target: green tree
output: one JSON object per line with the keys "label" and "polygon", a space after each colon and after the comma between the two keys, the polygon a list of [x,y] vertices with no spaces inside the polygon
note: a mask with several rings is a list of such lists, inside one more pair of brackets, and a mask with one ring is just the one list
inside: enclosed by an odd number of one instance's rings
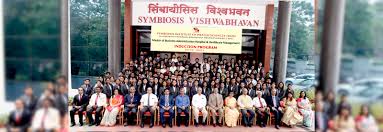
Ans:
{"label": "green tree", "polygon": [[[289,50],[288,54],[289,58],[303,59],[308,56],[313,54],[314,34],[314,30],[313,26],[314,22],[314,10],[311,4],[311,3],[303,1],[293,1],[292,4],[291,20],[290,25],[289,49]],[[277,22],[278,8],[276,7],[274,11],[275,11],[274,20],[273,41],[274,44],[276,40]]]}

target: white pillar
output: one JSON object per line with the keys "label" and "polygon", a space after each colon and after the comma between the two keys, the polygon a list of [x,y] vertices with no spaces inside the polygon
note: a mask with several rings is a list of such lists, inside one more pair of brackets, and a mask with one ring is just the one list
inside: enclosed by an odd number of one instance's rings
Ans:
{"label": "white pillar", "polygon": [[68,65],[69,67],[68,58],[68,39],[69,41],[68,34],[68,29],[69,31],[68,23],[69,19],[68,18],[68,0],[61,0],[61,5],[60,3],[61,11],[61,29],[60,27],[61,33],[61,50],[60,48],[61,54],[61,74],[67,77],[68,77]]}

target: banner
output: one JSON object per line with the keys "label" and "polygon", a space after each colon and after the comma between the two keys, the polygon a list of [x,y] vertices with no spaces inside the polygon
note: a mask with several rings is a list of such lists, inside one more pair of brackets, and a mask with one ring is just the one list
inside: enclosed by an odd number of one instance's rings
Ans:
{"label": "banner", "polygon": [[225,28],[203,27],[177,26],[151,26],[151,44],[150,51],[158,51],[181,52],[190,52],[213,53],[236,54],[241,54],[242,42],[242,29],[238,28]]}
{"label": "banner", "polygon": [[176,2],[162,2],[136,1],[132,1],[132,25],[139,26],[166,25],[165,24],[173,25],[192,26],[224,27],[238,28],[247,29],[252,29],[265,30],[265,20],[266,4],[248,4],[218,3]]}

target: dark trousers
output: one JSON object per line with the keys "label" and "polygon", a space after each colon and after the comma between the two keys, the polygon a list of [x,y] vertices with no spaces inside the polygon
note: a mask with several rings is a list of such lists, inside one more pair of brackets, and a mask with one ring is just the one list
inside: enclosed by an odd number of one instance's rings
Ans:
{"label": "dark trousers", "polygon": [[[253,122],[253,119],[255,115],[255,112],[253,110],[249,109],[241,109],[242,116],[243,122],[244,120],[244,125],[249,125],[251,124],[252,126]],[[247,113],[249,113],[249,117],[248,118]]]}
{"label": "dark trousers", "polygon": [[127,120],[128,125],[130,121],[131,122],[132,119],[135,119],[131,117],[134,117],[136,115],[137,111],[137,107],[125,107],[123,112],[125,120],[126,118]]}
{"label": "dark trousers", "polygon": [[149,106],[144,106],[140,111],[141,124],[145,123],[144,122],[143,118],[144,119],[145,118],[144,113],[145,115],[145,112],[149,111],[151,116],[150,124],[153,124],[154,122],[155,107]]}
{"label": "dark trousers", "polygon": [[168,123],[171,124],[172,123],[173,115],[174,117],[174,112],[173,108],[171,108],[168,110],[166,110],[162,108],[160,108],[160,120],[163,125],[165,123],[165,119],[164,114],[165,112],[169,112],[169,116]]}
{"label": "dark trousers", "polygon": [[256,111],[257,115],[257,123],[260,124],[267,124],[268,116],[269,118],[269,113],[265,111],[263,112],[257,109]]}
{"label": "dark trousers", "polygon": [[275,123],[274,121],[275,125],[279,125],[280,123],[280,119],[281,121],[282,114],[278,109],[274,110],[270,109],[270,112],[273,113],[275,119]]}
{"label": "dark trousers", "polygon": [[185,108],[183,111],[181,108],[177,107],[177,125],[180,125],[180,123],[182,116],[181,118],[181,113],[184,112],[185,116],[185,120],[184,118],[185,122],[185,125],[188,125],[189,121],[189,107],[185,107]]}
{"label": "dark trousers", "polygon": [[70,120],[72,124],[75,124],[75,121],[74,116],[77,111],[78,113],[79,118],[79,122],[82,126],[83,124],[83,113],[84,109],[83,108],[77,109],[78,108],[73,108],[70,112]]}
{"label": "dark trousers", "polygon": [[[103,109],[103,106],[99,106],[95,107],[88,106],[87,109],[87,113],[86,111],[87,115],[88,119],[89,119],[89,123],[92,124],[94,123],[99,124],[101,120],[100,121],[101,115],[101,113]],[[92,116],[92,112],[95,111],[95,123]]]}

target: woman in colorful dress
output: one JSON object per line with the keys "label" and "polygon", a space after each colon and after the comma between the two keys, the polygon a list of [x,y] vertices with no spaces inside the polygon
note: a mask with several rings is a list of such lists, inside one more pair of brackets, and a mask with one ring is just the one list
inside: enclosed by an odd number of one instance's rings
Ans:
{"label": "woman in colorful dress", "polygon": [[114,126],[116,123],[116,118],[120,110],[120,106],[125,102],[123,101],[124,97],[119,93],[121,92],[117,89],[113,90],[114,94],[109,101],[110,101],[108,106],[106,108],[105,112],[101,121],[100,125],[105,126]]}
{"label": "woman in colorful dress", "polygon": [[378,128],[376,122],[374,118],[370,113],[369,107],[366,105],[362,105],[360,115],[357,116],[355,120],[356,122],[356,127],[358,131],[365,132],[378,132]]}
{"label": "woman in colorful dress", "polygon": [[310,127],[312,122],[313,117],[313,113],[311,107],[310,100],[307,98],[306,93],[305,91],[301,91],[298,100],[297,98],[298,109],[299,107],[299,112],[303,117],[303,125],[307,127]]}
{"label": "woman in colorful dress", "polygon": [[298,111],[297,104],[296,100],[293,98],[293,94],[292,92],[288,92],[287,94],[287,98],[285,104],[285,109],[284,114],[281,121],[290,127],[294,127],[297,123],[302,122],[303,118],[299,113]]}
{"label": "woman in colorful dress", "polygon": [[237,121],[239,116],[239,112],[236,106],[237,102],[235,98],[234,97],[234,92],[232,91],[230,92],[228,97],[226,97],[225,102],[226,105],[225,110],[225,122],[228,127],[235,127],[237,125]]}

